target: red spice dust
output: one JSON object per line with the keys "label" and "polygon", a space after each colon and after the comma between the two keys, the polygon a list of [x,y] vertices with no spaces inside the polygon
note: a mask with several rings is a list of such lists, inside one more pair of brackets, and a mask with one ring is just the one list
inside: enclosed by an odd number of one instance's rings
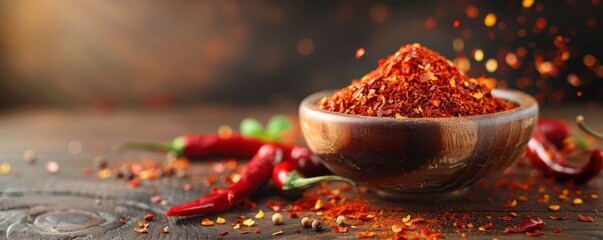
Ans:
{"label": "red spice dust", "polygon": [[484,84],[481,79],[473,79],[468,77],[451,62],[437,53],[417,44],[402,46],[399,51],[385,59],[379,60],[379,67],[358,80],[353,80],[351,85],[335,92],[333,96],[324,98],[318,103],[318,107],[325,110],[349,114],[357,115],[399,118],[422,118],[467,116],[493,113],[508,110],[516,107],[516,105],[494,97],[489,87]]}
{"label": "red spice dust", "polygon": [[153,221],[154,219],[154,214],[150,213],[148,213],[144,216],[144,220],[147,221]]}
{"label": "red spice dust", "polygon": [[594,220],[593,218],[589,216],[585,216],[580,214],[578,214],[578,219],[579,221],[588,222],[593,222]]}

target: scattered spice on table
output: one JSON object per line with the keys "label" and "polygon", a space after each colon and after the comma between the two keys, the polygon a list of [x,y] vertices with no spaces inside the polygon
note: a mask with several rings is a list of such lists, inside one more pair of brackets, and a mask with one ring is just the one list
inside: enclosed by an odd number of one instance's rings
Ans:
{"label": "scattered spice on table", "polygon": [[144,217],[144,220],[147,221],[153,221],[155,216],[155,215],[151,213],[147,213]]}
{"label": "scattered spice on table", "polygon": [[170,232],[168,227],[164,227],[161,232],[164,234],[166,234]]}
{"label": "scattered spice on table", "polygon": [[578,214],[577,217],[579,221],[586,222],[593,222],[594,220],[593,218],[589,216],[585,216],[581,214]]}
{"label": "scattered spice on table", "polygon": [[453,63],[437,53],[415,43],[416,44],[402,46],[399,51],[385,59],[380,60],[377,68],[360,79],[352,81],[351,85],[335,92],[332,96],[324,98],[318,103],[318,107],[325,110],[356,115],[399,118],[455,117],[477,115],[499,112],[515,108],[516,104],[499,99],[493,96],[490,88],[479,79],[470,78],[461,71]]}
{"label": "scattered spice on table", "polygon": [[523,221],[517,225],[510,226],[506,228],[505,229],[505,233],[520,233],[537,230],[542,230],[540,229],[544,228],[545,224],[540,218],[531,218],[533,219],[528,219]]}
{"label": "scattered spice on table", "polygon": [[228,234],[230,232],[226,231],[223,231],[217,234],[218,239],[219,238],[222,238]]}

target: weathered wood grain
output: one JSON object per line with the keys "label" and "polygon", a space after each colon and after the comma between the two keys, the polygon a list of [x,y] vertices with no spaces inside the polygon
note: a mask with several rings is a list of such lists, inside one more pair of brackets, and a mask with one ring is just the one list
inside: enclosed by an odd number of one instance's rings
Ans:
{"label": "weathered wood grain", "polygon": [[[4,113],[0,115],[0,163],[5,161],[11,164],[12,172],[7,175],[0,175],[0,239],[202,239],[215,238],[219,232],[230,231],[224,239],[270,239],[273,232],[281,230],[285,233],[277,238],[305,239],[309,238],[328,239],[336,238],[355,239],[354,233],[338,234],[327,231],[318,232],[300,227],[299,219],[291,219],[285,213],[285,221],[283,225],[276,226],[271,223],[270,214],[264,204],[267,200],[279,198],[274,188],[267,186],[251,198],[267,213],[265,218],[256,220],[257,227],[261,229],[261,233],[241,235],[228,224],[204,227],[199,224],[202,217],[170,218],[161,215],[168,207],[198,198],[211,190],[201,182],[183,179],[169,178],[153,181],[145,181],[141,187],[130,189],[124,179],[100,180],[82,175],[83,168],[93,168],[93,158],[98,155],[104,155],[112,163],[126,159],[140,159],[144,157],[161,158],[159,154],[134,152],[117,156],[109,151],[113,144],[127,140],[168,140],[177,135],[190,132],[212,132],[225,123],[235,127],[243,117],[252,116],[265,121],[273,112],[268,109],[224,109],[217,107],[203,107],[192,109],[183,109],[172,112],[135,112],[121,111],[106,115],[83,111],[35,111]],[[533,184],[534,188],[545,183],[538,178],[529,178],[531,167],[516,168],[512,171],[490,179],[488,187],[476,186],[466,195],[474,201],[463,199],[425,204],[384,201],[369,193],[355,193],[375,207],[387,209],[386,214],[396,215],[401,218],[407,215],[435,218],[446,212],[459,215],[470,214],[472,223],[477,227],[488,222],[485,216],[492,216],[495,228],[483,233],[464,229],[468,238],[493,239],[525,239],[526,235],[507,235],[503,233],[504,227],[520,222],[521,218],[506,222],[497,218],[514,212],[521,216],[527,214],[544,218],[553,214],[560,215],[569,214],[570,219],[561,221],[545,220],[547,236],[552,238],[603,239],[603,227],[595,225],[603,220],[603,215],[592,210],[603,211],[602,199],[575,206],[558,200],[554,189],[566,188],[561,184],[547,185],[547,192],[551,197],[551,204],[560,204],[563,210],[553,213],[549,211],[546,204],[538,204],[536,200],[542,196],[534,189],[527,191],[528,201],[518,203],[516,207],[511,208],[500,206],[507,201],[517,199],[505,188],[496,189],[493,184],[501,179]],[[258,210],[234,209],[227,212],[203,217],[214,219],[219,216],[231,222],[241,214],[252,218]],[[156,220],[150,225],[148,234],[138,234],[133,230],[145,214],[156,213]],[[596,193],[603,197],[600,187],[603,183],[603,176],[596,181],[581,187],[584,196]],[[207,161],[196,160],[191,171],[192,175],[206,176],[211,169]],[[440,223],[438,229],[445,233],[447,238],[460,238],[452,221]],[[22,153],[30,148],[38,153],[37,163],[31,165],[22,161]],[[45,172],[43,164],[47,161],[56,161],[62,166],[58,174],[52,175]],[[543,113],[550,116],[555,113],[571,120],[577,108],[566,107],[568,111],[556,110]],[[83,148],[80,154],[70,154],[66,146],[73,141],[81,142]],[[603,122],[603,112],[589,112],[588,121],[594,123]],[[169,201],[169,206],[151,202],[152,191]],[[578,222],[575,216],[579,213],[592,216],[596,223]],[[192,181],[193,191],[183,191],[182,184]],[[170,234],[160,234],[161,228],[169,226]],[[551,233],[552,228],[562,228],[563,232],[559,234]],[[122,217],[128,222],[123,225],[118,221]],[[516,194],[524,194],[523,190],[516,190]],[[241,227],[253,231],[255,227]],[[298,227],[303,233],[294,233]],[[389,225],[379,229],[389,229]],[[354,193],[347,193],[350,198]]]}

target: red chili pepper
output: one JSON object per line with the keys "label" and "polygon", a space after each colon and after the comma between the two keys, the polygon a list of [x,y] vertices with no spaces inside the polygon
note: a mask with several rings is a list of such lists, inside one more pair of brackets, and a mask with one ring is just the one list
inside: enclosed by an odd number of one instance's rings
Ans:
{"label": "red chili pepper", "polygon": [[526,154],[529,158],[532,165],[545,173],[545,174],[550,175],[561,181],[567,181],[571,180],[576,184],[580,184],[588,182],[589,180],[598,176],[603,166],[603,157],[600,150],[596,149],[592,152],[588,162],[583,167],[579,168],[566,161],[565,159],[553,144],[547,140],[541,132],[535,131],[526,148]]}
{"label": "red chili pepper", "polygon": [[[117,151],[129,150],[131,149],[148,150],[166,152],[174,152],[179,155],[194,158],[198,158],[218,155],[241,156],[253,156],[258,150],[262,146],[268,142],[253,138],[248,138],[238,134],[233,134],[227,137],[223,137],[215,134],[203,135],[198,135],[190,134],[175,138],[172,142],[165,143],[126,142],[115,147]],[[288,153],[292,147],[279,146]]]}
{"label": "red chili pepper", "polygon": [[537,217],[535,218],[525,220],[517,225],[511,226],[505,228],[505,233],[509,234],[512,233],[522,233],[528,231],[540,230],[540,229],[544,228],[545,224],[540,218]]}
{"label": "red chili pepper", "polygon": [[323,172],[327,172],[326,168],[319,162],[317,158],[309,149],[301,147],[296,147],[292,149],[290,156],[292,159],[277,164],[273,170],[272,175],[273,182],[279,191],[280,191],[286,196],[293,197],[301,195],[305,189],[309,188],[319,183],[327,181],[337,181],[346,182],[355,186],[355,182],[349,179],[340,176],[332,175],[318,176],[310,178],[303,177],[305,176],[317,175]]}
{"label": "red chili pepper", "polygon": [[571,135],[571,130],[568,124],[562,120],[552,119],[539,119],[537,125],[537,130],[541,133],[552,143],[558,148],[556,149],[562,149],[564,145],[564,140]]}
{"label": "red chili pepper", "polygon": [[172,216],[184,216],[198,214],[205,214],[223,211],[231,208],[241,201],[246,199],[252,193],[261,187],[269,180],[271,172],[275,164],[281,162],[283,151],[278,146],[271,144],[266,144],[260,148],[250,162],[246,165],[241,174],[241,180],[223,189],[217,189],[206,196],[198,199],[172,208],[167,211],[165,215]]}

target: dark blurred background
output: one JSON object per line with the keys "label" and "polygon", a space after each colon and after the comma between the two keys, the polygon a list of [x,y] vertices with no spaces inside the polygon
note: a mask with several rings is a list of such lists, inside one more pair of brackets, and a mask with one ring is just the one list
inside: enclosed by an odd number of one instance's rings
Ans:
{"label": "dark blurred background", "polygon": [[[139,1],[0,0],[0,107],[7,109],[19,107],[84,108],[133,108],[141,107],[162,108],[202,104],[270,105],[275,104],[294,107],[304,97],[316,91],[342,87],[376,67],[378,60],[394,52],[404,44],[417,42],[435,50],[452,60],[474,77],[486,76],[496,79],[499,87],[520,89],[534,95],[542,104],[582,103],[595,106],[603,102],[603,7],[599,0],[580,1],[409,1]],[[360,47],[367,52],[358,59],[354,56]]]}

